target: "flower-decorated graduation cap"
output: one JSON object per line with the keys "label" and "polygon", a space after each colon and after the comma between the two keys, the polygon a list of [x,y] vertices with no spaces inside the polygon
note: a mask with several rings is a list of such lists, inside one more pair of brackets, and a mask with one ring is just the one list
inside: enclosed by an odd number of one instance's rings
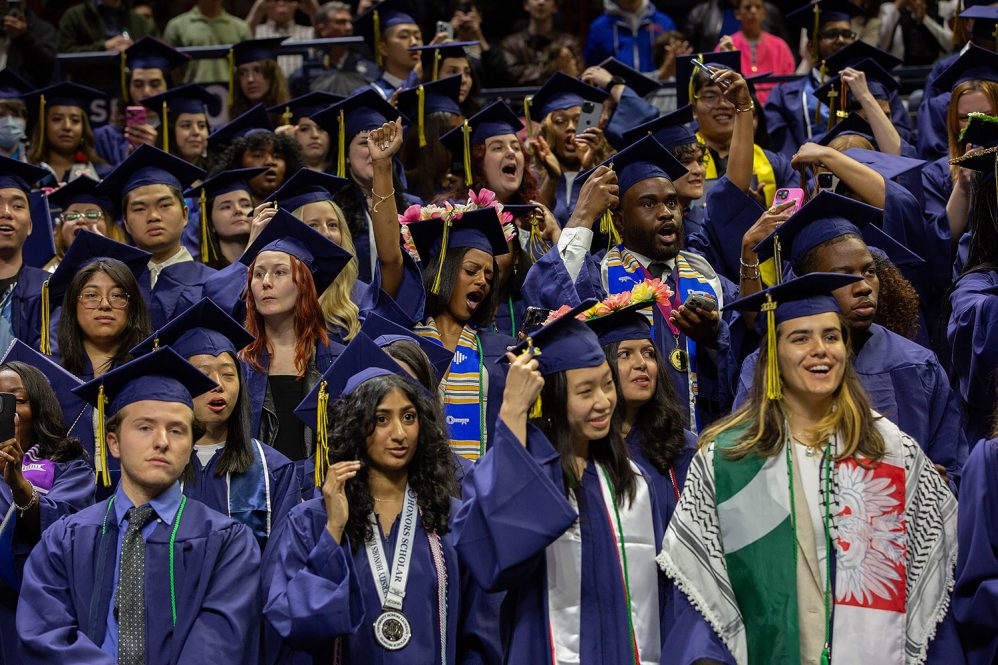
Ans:
{"label": "flower-decorated graduation cap", "polygon": [[253,62],[268,60],[277,60],[277,52],[280,45],[288,37],[280,36],[245,40],[232,45],[229,50],[227,55],[229,67],[228,92],[228,102],[230,106],[234,101],[236,70],[239,66]]}
{"label": "flower-decorated graduation cap", "polygon": [[257,104],[213,132],[208,137],[209,148],[213,150],[220,150],[236,140],[258,132],[273,132],[273,127],[266,108],[261,104]]}
{"label": "flower-decorated graduation cap", "polygon": [[623,141],[629,146],[650,133],[658,142],[661,146],[668,149],[697,142],[695,134],[689,126],[693,119],[692,105],[688,104],[674,111],[627,130],[622,135]]}
{"label": "flower-decorated graduation cap", "polygon": [[426,143],[425,132],[425,118],[427,114],[441,112],[460,116],[462,113],[459,102],[462,76],[457,75],[423,84],[398,92],[397,103],[399,111],[408,118],[416,120],[418,129],[419,147],[424,147]]}
{"label": "flower-decorated graduation cap", "polygon": [[343,178],[346,174],[346,145],[359,132],[377,129],[387,122],[395,120],[400,116],[399,112],[385,100],[370,86],[342,101],[319,112],[311,117],[313,121],[328,132],[332,141],[334,136],[336,141],[337,165],[336,175]]}
{"label": "flower-decorated graduation cap", "polygon": [[294,413],[306,425],[314,428],[316,441],[315,486],[321,487],[329,461],[328,420],[328,403],[348,395],[365,382],[376,377],[392,375],[399,376],[421,390],[426,390],[377,344],[360,331],[350,342],[302,401],[295,409]]}
{"label": "flower-decorated graduation cap", "polygon": [[998,81],[998,53],[994,52],[971,43],[965,52],[961,55],[935,79],[933,85],[940,90],[951,90],[961,83],[973,80]]}
{"label": "flower-decorated graduation cap", "polygon": [[110,197],[116,201],[122,201],[128,193],[140,187],[160,184],[172,187],[182,193],[194,180],[204,177],[205,171],[180,158],[149,145],[143,143],[101,181],[96,193]]}
{"label": "flower-decorated graduation cap", "polygon": [[677,107],[680,108],[688,104],[692,104],[697,90],[706,85],[708,80],[706,75],[693,65],[691,61],[696,60],[711,68],[732,70],[740,73],[740,51],[717,51],[676,57],[676,79]]}
{"label": "flower-decorated graduation cap", "polygon": [[40,123],[41,135],[41,140],[44,141],[45,135],[45,109],[52,106],[63,106],[80,108],[88,118],[91,102],[107,97],[103,92],[90,87],[71,82],[61,82],[35,90],[22,97],[29,110],[29,115],[34,117],[35,121]]}
{"label": "flower-decorated graduation cap", "polygon": [[971,114],[970,120],[961,135],[961,140],[967,141],[978,148],[949,161],[951,164],[981,172],[986,175],[994,174],[998,181],[998,117],[981,114]]}
{"label": "flower-decorated graduation cap", "polygon": [[255,337],[208,298],[203,298],[167,323],[133,348],[130,353],[137,355],[149,353],[164,347],[169,347],[182,357],[187,358],[203,354],[217,356],[228,352],[235,357],[240,350],[253,342]]}
{"label": "flower-decorated graduation cap", "polygon": [[365,317],[361,327],[360,332],[370,338],[374,343],[383,348],[395,342],[406,340],[417,344],[427,357],[434,371],[437,383],[448,373],[454,353],[429,339],[416,334],[411,330],[369,311]]}
{"label": "flower-decorated graduation cap", "polygon": [[435,82],[439,77],[439,65],[446,58],[457,58],[468,59],[466,48],[480,45],[480,41],[449,41],[436,44],[426,44],[412,47],[408,50],[421,53],[423,67],[423,71],[431,74],[430,80]]}
{"label": "flower-decorated graduation cap", "polygon": [[766,316],[757,319],[757,328],[762,328],[765,334],[768,353],[766,372],[766,392],[768,400],[778,400],[783,398],[778,359],[776,329],[783,322],[798,318],[827,313],[837,313],[841,310],[832,292],[837,289],[862,280],[860,276],[831,273],[810,273],[795,279],[773,286],[729,304],[723,309],[747,312],[760,312]]}
{"label": "flower-decorated graduation cap", "polygon": [[63,419],[68,431],[72,427],[86,407],[86,403],[73,390],[82,385],[82,381],[49,358],[17,339],[13,339],[0,361],[0,365],[13,361],[23,362],[36,368],[45,376],[52,388],[63,412]]}
{"label": "flower-decorated graduation cap", "polygon": [[668,299],[672,294],[668,286],[659,279],[652,278],[635,285],[631,291],[613,295],[584,311],[581,316],[587,325],[597,334],[600,344],[604,347],[610,344],[630,340],[651,340],[651,322],[646,312],[650,306]]}
{"label": "flower-decorated graduation cap", "polygon": [[322,91],[314,91],[289,100],[282,104],[278,104],[267,109],[268,113],[281,115],[283,124],[288,125],[296,124],[303,117],[310,117],[333,105],[343,101],[344,96]]}
{"label": "flower-decorated graduation cap", "polygon": [[407,0],[383,0],[354,20],[354,33],[362,36],[375,54],[376,63],[379,67],[383,66],[383,59],[377,46],[388,29],[397,25],[408,24],[419,24]]}
{"label": "flower-decorated graduation cap", "polygon": [[191,56],[181,52],[169,45],[151,36],[144,36],[120,53],[120,76],[122,99],[128,99],[127,71],[139,69],[160,69],[166,77],[171,70],[186,64],[191,60]]}
{"label": "flower-decorated graduation cap", "polygon": [[48,174],[47,170],[36,166],[0,155],[0,189],[15,188],[22,191],[26,194],[30,194],[32,186]]}
{"label": "flower-decorated graduation cap", "polygon": [[108,471],[106,437],[106,418],[112,417],[128,405],[142,401],[153,401],[183,404],[193,410],[193,398],[215,388],[217,384],[167,346],[120,366],[101,376],[74,389],[75,393],[97,409],[97,440],[95,465],[97,470],[97,479],[105,487],[110,487],[110,476]]}
{"label": "flower-decorated graduation cap", "polygon": [[440,140],[455,158],[461,154],[464,167],[466,185],[470,186],[473,182],[470,155],[471,147],[482,144],[489,138],[511,134],[515,135],[524,127],[518,117],[505,102],[499,100],[492,103],[471,117],[464,119],[461,124],[441,136]]}
{"label": "flower-decorated graduation cap", "polygon": [[284,252],[302,261],[309,269],[312,275],[317,295],[321,295],[354,256],[306,225],[299,219],[285,210],[280,209],[238,260],[249,267],[260,253],[266,251]]}
{"label": "flower-decorated graduation cap", "polygon": [[644,97],[661,88],[661,83],[655,79],[644,74],[611,56],[598,64],[605,69],[613,76],[623,79],[626,86],[632,89],[639,97]]}
{"label": "flower-decorated graduation cap", "polygon": [[525,115],[534,122],[540,122],[552,112],[582,105],[585,100],[600,104],[608,97],[608,93],[562,72],[555,72],[541,87],[533,96],[525,99]]}
{"label": "flower-decorated graduation cap", "polygon": [[446,253],[450,250],[458,248],[469,248],[478,249],[494,257],[508,253],[509,250],[497,209],[492,206],[464,212],[462,216],[450,219],[434,218],[410,223],[407,227],[420,258],[424,270],[429,269],[435,257],[439,257],[436,277],[431,290],[437,294]]}
{"label": "flower-decorated graduation cap", "polygon": [[207,204],[208,200],[224,194],[236,191],[243,191],[252,194],[252,190],[249,181],[268,170],[268,167],[252,167],[223,171],[203,181],[198,185],[188,189],[184,192],[184,196],[199,199],[200,219],[200,255],[202,262],[206,263],[217,258],[215,247],[208,241],[208,227],[210,215]]}
{"label": "flower-decorated graduation cap", "polygon": [[161,122],[160,128],[162,149],[168,152],[171,124],[171,114],[175,117],[185,113],[190,114],[204,114],[206,117],[216,115],[221,111],[221,100],[214,94],[201,85],[195,84],[187,84],[169,89],[162,93],[143,99],[140,103],[149,109],[159,114]]}
{"label": "flower-decorated graduation cap", "polygon": [[292,212],[305,205],[316,202],[327,201],[332,201],[335,194],[349,183],[349,180],[326,173],[303,167],[285,181],[283,185],[262,202],[276,202],[280,208]]}

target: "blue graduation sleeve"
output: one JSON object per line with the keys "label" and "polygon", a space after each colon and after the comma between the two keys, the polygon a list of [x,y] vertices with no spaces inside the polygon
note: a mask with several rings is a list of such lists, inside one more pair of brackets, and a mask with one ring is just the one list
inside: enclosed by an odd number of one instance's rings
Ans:
{"label": "blue graduation sleeve", "polygon": [[39,349],[41,325],[41,286],[52,275],[46,271],[29,266],[24,266],[21,270],[11,295],[11,325],[14,336],[35,349]]}
{"label": "blue graduation sleeve", "polygon": [[720,638],[703,617],[689,602],[686,596],[675,585],[671,585],[671,596],[670,603],[672,627],[663,642],[661,665],[713,665],[718,662],[727,665],[735,665],[735,661]]}
{"label": "blue graduation sleeve", "polygon": [[765,210],[755,199],[732,184],[726,176],[722,176],[707,195],[707,215],[700,233],[690,238],[689,245],[691,250],[704,256],[717,273],[734,282],[739,280],[742,238],[749,228],[755,223]]}
{"label": "blue graduation sleeve", "polygon": [[147,287],[151,278],[147,270],[140,283],[148,304],[151,321],[154,329],[161,327],[181,312],[182,303],[199,300],[205,283],[216,271],[200,262],[188,261],[167,266],[159,274],[155,288],[150,291]]}
{"label": "blue graduation sleeve", "polygon": [[949,348],[949,366],[954,383],[968,414],[967,432],[970,442],[989,436],[993,413],[991,401],[982,397],[992,394],[991,380],[998,363],[998,274],[993,271],[983,271],[966,274],[956,282],[950,296],[951,313],[947,326],[947,340]]}
{"label": "blue graduation sleeve", "polygon": [[589,298],[603,299],[606,293],[602,289],[599,266],[590,254],[586,254],[578,277],[573,281],[561,257],[558,247],[554,246],[529,268],[521,289],[523,299],[527,305],[549,309],[557,309],[566,304],[574,306]]}
{"label": "blue graduation sleeve", "polygon": [[951,93],[947,91],[933,95],[927,86],[924,98],[917,109],[916,124],[918,128],[917,145],[917,151],[920,158],[930,160],[948,156],[948,139],[946,125],[946,119]]}
{"label": "blue graduation sleeve", "polygon": [[958,552],[956,580],[952,601],[952,610],[964,646],[967,662],[973,665],[986,665],[998,661],[998,439],[979,441],[967,461],[962,480],[962,496],[958,508]]}
{"label": "blue graduation sleeve", "polygon": [[116,166],[127,158],[129,145],[127,140],[124,136],[122,129],[116,125],[108,124],[93,129],[95,145],[95,152],[111,166]]}
{"label": "blue graduation sleeve", "polygon": [[608,142],[619,149],[623,149],[626,145],[621,135],[627,130],[651,121],[659,116],[659,110],[637,94],[629,87],[625,86],[620,99],[604,131]]}
{"label": "blue graduation sleeve", "polygon": [[806,77],[801,79],[781,84],[773,88],[764,106],[764,110],[771,149],[782,154],[788,158],[794,154],[807,137],[803,119],[803,105],[802,94],[807,82]]}

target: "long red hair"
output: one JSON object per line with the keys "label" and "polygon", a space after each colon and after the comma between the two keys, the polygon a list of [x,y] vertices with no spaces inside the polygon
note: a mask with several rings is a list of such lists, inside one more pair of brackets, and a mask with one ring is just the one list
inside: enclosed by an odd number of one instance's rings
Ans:
{"label": "long red hair", "polygon": [[[304,377],[318,341],[328,345],[329,337],[312,275],[308,267],[296,257],[289,255],[292,272],[292,280],[299,294],[294,313],[294,320],[296,337],[295,350],[295,366],[299,377]],[[274,353],[268,342],[263,316],[256,310],[251,287],[247,288],[246,297],[247,312],[245,326],[248,331],[255,336],[255,340],[240,352],[240,358],[257,371],[267,371],[260,362],[265,349],[269,356]],[[255,260],[249,267],[248,282],[252,281],[255,268]]]}

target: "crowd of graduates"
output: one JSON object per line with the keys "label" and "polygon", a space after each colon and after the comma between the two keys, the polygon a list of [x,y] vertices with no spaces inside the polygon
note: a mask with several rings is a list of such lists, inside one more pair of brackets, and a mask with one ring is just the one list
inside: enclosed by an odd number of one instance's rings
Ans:
{"label": "crowd of graduates", "polygon": [[807,37],[813,69],[758,93],[754,65],[732,48],[674,57],[676,105],[665,113],[652,101],[661,85],[636,59],[550,75],[520,103],[478,100],[481,45],[439,36],[423,47],[414,10],[403,0],[382,0],[357,17],[354,26],[378,61],[380,76],[339,94],[315,89],[291,98],[279,64],[281,37],[244,40],[230,49],[228,121],[212,127],[223,101],[200,83],[170,84],[189,56],[150,36],[136,40],[114,61],[129,119],[92,127],[89,112],[105,92],[67,80],[37,89],[9,69],[0,70],[0,111],[27,118],[26,140],[0,155],[0,440],[0,663],[444,663],[665,664],[998,663],[998,322],[998,6],[963,7],[964,46],[935,64],[913,123],[893,73],[901,59],[855,38],[859,7],[845,0],[818,0],[786,15]]}

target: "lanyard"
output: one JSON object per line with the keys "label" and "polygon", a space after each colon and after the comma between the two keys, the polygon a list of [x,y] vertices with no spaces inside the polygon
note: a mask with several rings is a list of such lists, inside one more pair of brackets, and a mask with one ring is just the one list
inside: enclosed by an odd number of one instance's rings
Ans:
{"label": "lanyard", "polygon": [[412,554],[412,546],[417,508],[415,494],[407,484],[403,508],[399,534],[396,544],[391,569],[386,568],[387,563],[379,532],[380,526],[373,512],[368,516],[368,520],[376,531],[365,545],[371,570],[376,582],[383,609],[401,610],[408,578]]}

